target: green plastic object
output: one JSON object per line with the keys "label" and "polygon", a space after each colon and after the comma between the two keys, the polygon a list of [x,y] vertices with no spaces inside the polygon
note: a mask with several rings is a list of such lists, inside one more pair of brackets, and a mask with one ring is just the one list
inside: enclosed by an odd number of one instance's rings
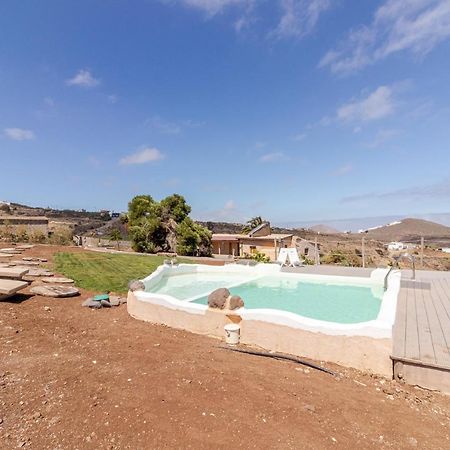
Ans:
{"label": "green plastic object", "polygon": [[109,295],[107,294],[101,294],[99,295],[95,295],[93,298],[94,301],[109,300]]}

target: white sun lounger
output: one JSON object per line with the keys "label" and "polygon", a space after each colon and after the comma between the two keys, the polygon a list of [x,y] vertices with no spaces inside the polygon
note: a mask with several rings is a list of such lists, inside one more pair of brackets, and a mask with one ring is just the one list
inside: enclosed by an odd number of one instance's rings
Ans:
{"label": "white sun lounger", "polygon": [[294,267],[303,266],[303,261],[300,260],[296,248],[289,248],[285,249],[287,250],[288,257],[290,264],[290,266]]}
{"label": "white sun lounger", "polygon": [[278,257],[276,262],[282,266],[283,266],[287,265],[288,253],[287,248],[281,248],[279,251]]}

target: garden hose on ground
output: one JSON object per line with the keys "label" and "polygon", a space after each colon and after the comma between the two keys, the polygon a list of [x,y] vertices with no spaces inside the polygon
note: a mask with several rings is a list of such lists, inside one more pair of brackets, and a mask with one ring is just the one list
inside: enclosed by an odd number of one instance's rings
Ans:
{"label": "garden hose on ground", "polygon": [[258,356],[267,357],[282,360],[289,360],[306,366],[329,374],[335,376],[336,376],[336,373],[328,369],[293,356],[277,353],[263,352],[245,349],[220,346],[219,348],[231,351],[253,355]]}

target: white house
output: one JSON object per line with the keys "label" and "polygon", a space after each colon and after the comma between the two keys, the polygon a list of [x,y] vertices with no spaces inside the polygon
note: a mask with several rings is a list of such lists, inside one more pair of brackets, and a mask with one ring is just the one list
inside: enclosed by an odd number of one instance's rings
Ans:
{"label": "white house", "polygon": [[387,246],[388,250],[395,251],[403,250],[407,248],[407,245],[401,242],[390,242]]}
{"label": "white house", "polygon": [[442,252],[446,253],[450,253],[450,247],[443,247],[442,250]]}

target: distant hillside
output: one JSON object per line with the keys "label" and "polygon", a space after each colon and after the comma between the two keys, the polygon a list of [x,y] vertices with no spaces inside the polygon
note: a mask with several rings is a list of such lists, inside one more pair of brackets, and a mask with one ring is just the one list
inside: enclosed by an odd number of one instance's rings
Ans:
{"label": "distant hillside", "polygon": [[45,216],[53,221],[60,222],[70,222],[74,224],[74,234],[84,234],[85,232],[94,230],[105,225],[110,221],[110,215],[106,212],[96,212],[69,210],[70,209],[60,210],[50,208],[36,207],[32,207],[16,203],[10,203],[8,207],[3,207],[0,214],[10,214],[20,216]]}
{"label": "distant hillside", "polygon": [[439,243],[448,242],[450,241],[450,227],[429,221],[419,219],[407,218],[393,224],[367,230],[365,234],[371,238],[387,242],[388,241],[396,241],[419,242],[422,235],[427,242]]}
{"label": "distant hillside", "polygon": [[206,221],[197,221],[195,222],[209,229],[212,233],[225,234],[240,234],[244,226],[243,224],[235,223],[220,222]]}
{"label": "distant hillside", "polygon": [[320,224],[312,226],[308,229],[317,233],[324,234],[338,234],[341,232],[340,231],[330,226],[323,224]]}

